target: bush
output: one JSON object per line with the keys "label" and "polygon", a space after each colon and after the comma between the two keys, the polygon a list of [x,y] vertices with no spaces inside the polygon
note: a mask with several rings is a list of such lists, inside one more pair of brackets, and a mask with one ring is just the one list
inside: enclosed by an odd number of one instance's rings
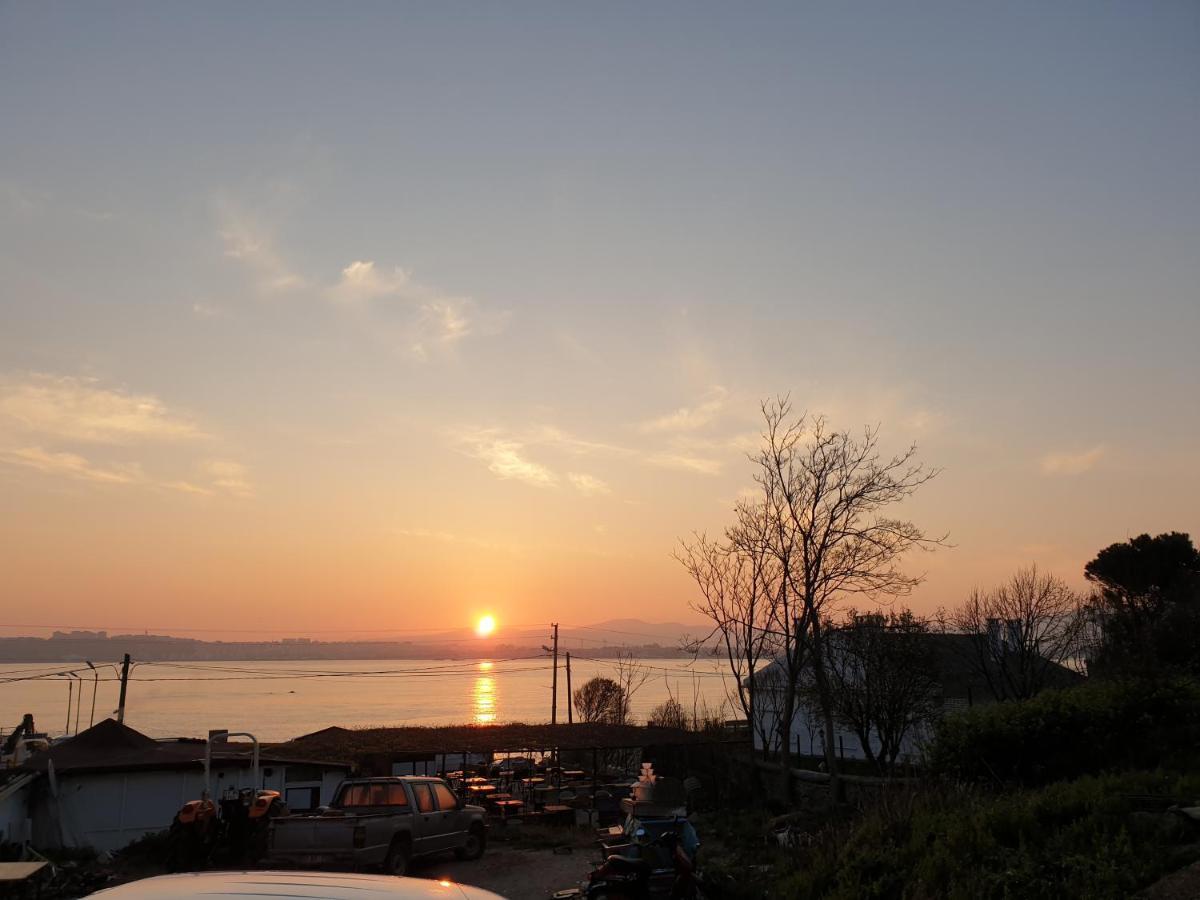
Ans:
{"label": "bush", "polygon": [[1192,680],[1183,679],[1153,682],[1092,682],[1078,687],[1046,691],[1029,700],[978,706],[964,713],[948,716],[939,723],[926,754],[931,772],[971,780],[985,780],[1036,785],[1098,772],[1165,767],[1180,768],[1194,761],[1200,742],[1200,685]]}
{"label": "bush", "polygon": [[1198,855],[1188,827],[1175,815],[1137,813],[1129,795],[1160,794],[1167,798],[1200,794],[1200,777],[1134,773],[1120,776],[1092,776],[1039,789],[995,795],[968,786],[922,788],[885,798],[848,829],[829,829],[815,848],[794,862],[794,870],[777,884],[773,895],[801,898],[877,898],[989,900],[993,898],[1124,898]]}

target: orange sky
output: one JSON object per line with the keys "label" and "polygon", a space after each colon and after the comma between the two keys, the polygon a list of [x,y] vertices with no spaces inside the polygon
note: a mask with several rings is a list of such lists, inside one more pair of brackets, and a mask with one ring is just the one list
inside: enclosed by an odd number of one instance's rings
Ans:
{"label": "orange sky", "polygon": [[1200,196],[1194,6],[924,8],[789,7],[748,17],[734,7],[646,11],[564,6],[547,15],[458,16],[440,7],[385,7],[333,20],[259,3],[230,15],[199,5],[145,17],[136,9],[0,6],[0,432],[0,633],[40,624],[273,635],[467,624],[487,609],[504,625],[623,617],[691,621],[691,585],[671,554],[681,536],[722,527],[750,479],[759,401],[782,393],[843,429],[878,423],[889,448],[919,442],[922,460],[945,471],[900,512],[955,546],[910,562],[929,576],[911,603],[926,612],[1033,561],[1081,586],[1081,567],[1101,547],[1143,532],[1200,531],[1200,302]]}

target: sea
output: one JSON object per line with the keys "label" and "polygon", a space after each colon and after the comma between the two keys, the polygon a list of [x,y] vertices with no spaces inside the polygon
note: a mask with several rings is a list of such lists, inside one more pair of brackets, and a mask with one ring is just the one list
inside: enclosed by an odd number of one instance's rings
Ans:
{"label": "sea", "polygon": [[[261,742],[283,741],[330,726],[356,727],[453,724],[540,723],[551,721],[553,668],[548,658],[471,660],[317,660],[134,663],[127,687],[125,724],[152,737],[204,737],[211,728],[253,733]],[[58,737],[75,733],[116,712],[119,695],[118,669],[107,663],[96,672],[72,663],[0,663],[0,736],[6,736],[29,712],[39,731]],[[731,719],[733,682],[721,659],[640,659],[635,662],[646,679],[633,694],[631,705],[634,721],[643,722],[655,706],[674,695],[688,712],[723,709],[722,717]],[[615,660],[572,659],[571,684],[576,689],[593,676],[615,677]],[[567,722],[567,674],[561,658],[558,673],[558,722]]]}

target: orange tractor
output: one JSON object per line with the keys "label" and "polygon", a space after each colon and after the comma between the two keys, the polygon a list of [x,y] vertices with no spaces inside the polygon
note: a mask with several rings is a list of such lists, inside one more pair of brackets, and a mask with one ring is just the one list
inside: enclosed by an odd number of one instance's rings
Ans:
{"label": "orange tractor", "polygon": [[204,789],[201,799],[187,802],[174,817],[168,836],[168,868],[172,871],[186,871],[204,868],[212,864],[227,865],[252,864],[265,855],[271,819],[290,814],[278,791],[252,788],[228,789],[218,804],[210,798],[213,748],[227,743],[230,736],[242,736],[252,740],[252,783],[259,784],[259,743],[255,736],[247,732],[232,733],[225,730],[211,730],[206,741],[204,764]]}
{"label": "orange tractor", "polygon": [[208,799],[194,800],[186,803],[175,816],[168,835],[168,867],[170,871],[188,871],[205,868],[211,865],[231,866],[255,864],[266,852],[270,820],[290,814],[278,791],[243,789],[229,792],[218,804]]}

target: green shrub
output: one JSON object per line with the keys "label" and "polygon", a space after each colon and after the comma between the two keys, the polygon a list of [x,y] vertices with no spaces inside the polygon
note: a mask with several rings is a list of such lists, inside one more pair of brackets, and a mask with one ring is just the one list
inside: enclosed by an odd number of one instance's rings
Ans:
{"label": "green shrub", "polygon": [[931,772],[964,779],[1043,784],[1084,774],[1160,767],[1181,767],[1193,761],[1200,745],[1200,685],[1191,679],[1150,682],[1094,682],[1072,688],[1045,691],[1033,699],[980,706],[940,721],[926,754]]}
{"label": "green shrub", "polygon": [[1136,773],[1119,776],[1092,776],[1039,789],[990,794],[977,788],[928,785],[912,791],[908,797],[879,803],[850,828],[828,830],[816,848],[794,864],[793,872],[783,877],[772,895],[802,898],[893,898],[898,900],[1084,897],[1101,899],[1127,897],[1166,872],[1194,858],[1197,852],[1187,826],[1171,815],[1137,813],[1128,795],[1200,796],[1200,776],[1170,776],[1159,773]]}

